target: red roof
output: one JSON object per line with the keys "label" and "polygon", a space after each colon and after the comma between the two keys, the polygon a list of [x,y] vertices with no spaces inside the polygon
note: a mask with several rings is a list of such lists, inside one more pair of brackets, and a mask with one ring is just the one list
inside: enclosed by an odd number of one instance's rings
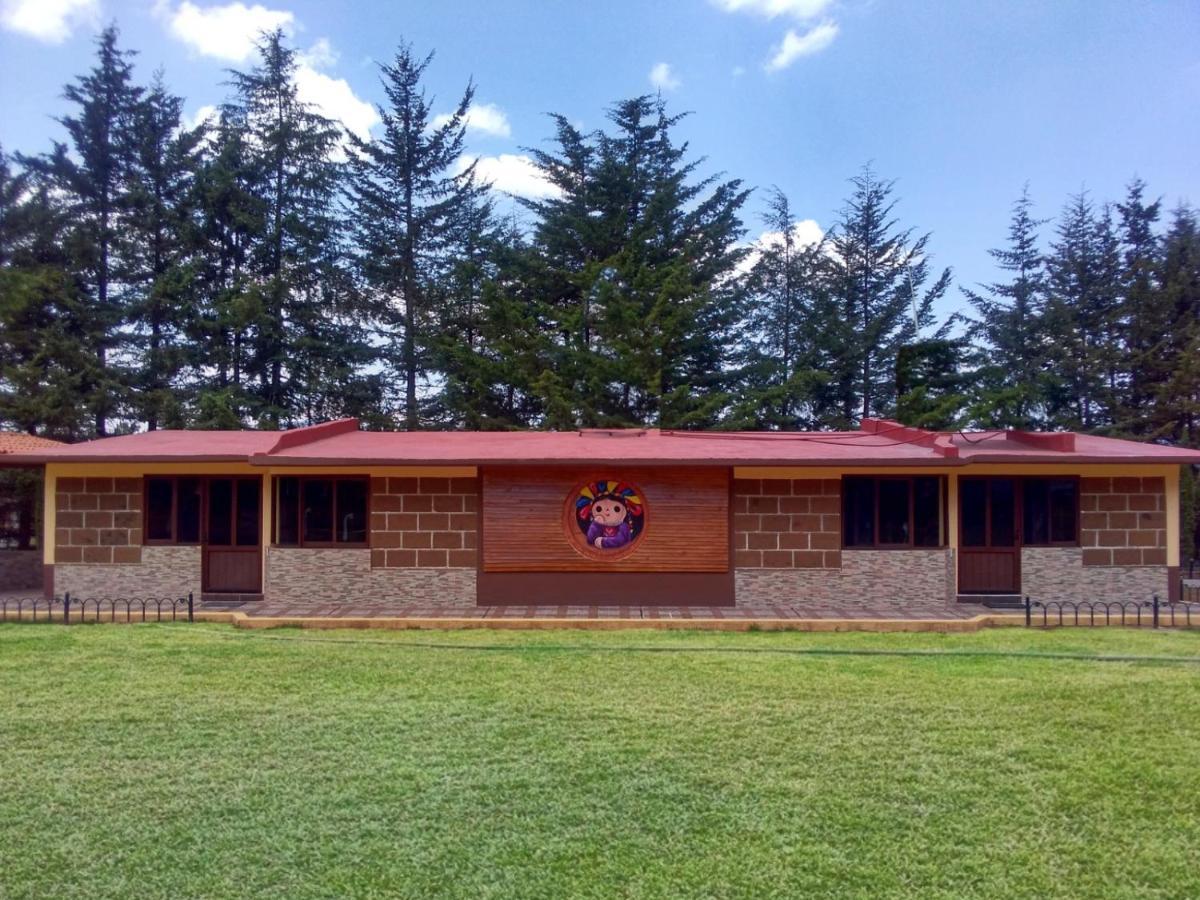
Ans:
{"label": "red roof", "polygon": [[45,438],[27,434],[22,432],[0,431],[0,455],[32,453],[37,453],[47,448],[64,446],[60,442]]}
{"label": "red roof", "polygon": [[1032,433],[1011,431],[936,433],[881,420],[865,419],[859,432],[681,432],[652,429],[591,429],[574,432],[517,431],[503,432],[362,432],[351,418],[283,432],[239,431],[155,431],[47,448],[21,454],[22,462],[57,462],[246,461],[258,465],[472,465],[593,464],[784,466],[823,465],[959,465],[988,462],[1023,463],[1200,463],[1200,451],[1072,433]]}

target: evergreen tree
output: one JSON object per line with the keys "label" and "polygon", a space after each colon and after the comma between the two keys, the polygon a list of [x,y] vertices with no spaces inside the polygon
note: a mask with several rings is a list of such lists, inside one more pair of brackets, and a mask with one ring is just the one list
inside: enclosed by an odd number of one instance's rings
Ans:
{"label": "evergreen tree", "polygon": [[1148,425],[1151,437],[1184,444],[1191,447],[1200,447],[1200,229],[1195,212],[1186,206],[1172,212],[1172,220],[1162,245],[1161,260],[1156,280],[1161,285],[1162,307],[1171,322],[1158,345],[1159,366],[1167,375],[1156,392]]}
{"label": "evergreen tree", "polygon": [[1044,422],[1045,356],[1044,321],[1047,288],[1043,257],[1038,247],[1038,227],[1046,222],[1031,216],[1032,203],[1027,186],[1013,207],[1007,247],[988,251],[1001,270],[1011,274],[1011,281],[988,284],[980,291],[961,289],[973,308],[974,318],[967,318],[967,335],[974,342],[975,354],[971,361],[975,384],[971,418],[982,427],[1036,429]]}
{"label": "evergreen tree", "polygon": [[693,427],[716,423],[730,402],[732,338],[741,309],[741,286],[734,272],[744,253],[736,244],[744,230],[738,214],[748,195],[738,180],[693,179],[700,161],[686,159],[688,147],[676,144],[671,133],[682,117],[668,115],[662,100],[645,96],[617,103],[608,113],[612,131],[585,136],[556,116],[558,153],[534,151],[535,164],[560,193],[555,197],[526,204],[538,217],[531,246],[538,263],[531,271],[545,301],[560,363],[545,380],[545,404],[562,412],[562,425],[591,425],[654,424],[666,428]]}
{"label": "evergreen tree", "polygon": [[56,142],[52,154],[30,163],[36,166],[69,203],[72,232],[66,239],[73,245],[71,256],[86,284],[88,303],[76,325],[90,355],[98,359],[98,368],[89,368],[78,399],[93,415],[95,435],[107,435],[109,419],[118,413],[123,391],[122,375],[110,357],[119,347],[119,329],[125,312],[116,290],[118,229],[131,157],[133,122],[142,91],[132,84],[132,53],[118,49],[118,30],[110,25],[97,40],[97,62],[91,71],[65,87],[64,96],[77,110],[59,120],[69,135],[70,146]]}
{"label": "evergreen tree", "polygon": [[25,432],[66,440],[88,437],[95,425],[92,413],[81,401],[88,389],[101,381],[101,364],[94,339],[92,299],[77,259],[71,208],[61,202],[55,189],[46,179],[11,170],[7,157],[0,153],[0,421]]}
{"label": "evergreen tree", "polygon": [[823,327],[817,317],[826,289],[827,260],[825,240],[802,246],[796,232],[797,222],[786,196],[776,187],[767,196],[767,213],[762,217],[768,237],[748,275],[749,312],[747,318],[741,394],[729,424],[739,428],[762,429],[805,429],[815,427],[814,388],[825,379],[818,369],[816,333]]}
{"label": "evergreen tree", "polygon": [[247,145],[245,126],[237,108],[223,109],[195,180],[195,199],[198,210],[195,285],[198,312],[190,321],[188,335],[193,352],[189,360],[190,380],[195,390],[193,420],[202,428],[237,428],[245,424],[254,405],[249,382],[255,334],[263,306],[261,289],[253,274],[252,254],[266,232],[266,203],[258,187],[261,181],[255,156]]}
{"label": "evergreen tree", "polygon": [[251,157],[248,170],[255,178],[251,191],[261,206],[263,231],[251,244],[247,261],[258,293],[253,352],[248,364],[254,382],[252,415],[261,426],[270,428],[371,409],[371,387],[362,383],[361,371],[371,354],[361,331],[362,319],[354,304],[345,271],[339,267],[342,251],[336,208],[341,172],[333,157],[342,137],[338,128],[299,99],[294,79],[297,66],[294,50],[285,46],[281,30],[266,35],[259,46],[260,64],[248,73],[231,72],[235,93],[231,119],[245,128],[245,147]]}
{"label": "evergreen tree", "polygon": [[1116,350],[1119,333],[1120,304],[1116,242],[1110,214],[1106,207],[1099,216],[1085,192],[1071,197],[1062,214],[1047,263],[1048,298],[1045,321],[1050,367],[1046,393],[1048,418],[1051,426],[1069,430],[1097,431],[1111,426],[1115,419]]}
{"label": "evergreen tree", "polygon": [[456,173],[462,155],[466,122],[475,89],[469,83],[449,120],[435,126],[421,80],[433,56],[417,59],[409,46],[401,44],[392,63],[381,67],[381,80],[388,104],[377,106],[382,123],[380,138],[367,142],[352,137],[349,188],[359,275],[382,327],[386,359],[403,385],[403,421],[408,430],[419,428],[423,419],[418,398],[419,384],[432,365],[437,339],[448,339],[455,320],[465,314],[463,340],[474,342],[473,310],[461,308],[477,303],[481,246],[490,227],[491,209],[486,186],[476,182],[473,164]]}
{"label": "evergreen tree", "polygon": [[944,337],[909,343],[900,348],[897,355],[896,385],[897,391],[896,419],[905,424],[927,429],[944,431],[961,428],[963,422],[963,413],[967,403],[965,368],[965,349],[961,341]]}
{"label": "evergreen tree", "polygon": [[194,185],[206,126],[185,130],[181,123],[182,100],[168,92],[158,72],[149,91],[134,110],[130,170],[122,214],[120,275],[129,292],[125,310],[135,354],[133,380],[135,413],[153,431],[161,424],[179,428],[185,422],[185,390],[179,379],[187,363],[185,336],[197,312],[195,290],[196,242]]}
{"label": "evergreen tree", "polygon": [[1130,379],[1122,421],[1125,430],[1136,435],[1145,435],[1147,431],[1146,412],[1169,375],[1168,365],[1158,350],[1172,324],[1170,314],[1157,277],[1162,243],[1154,228],[1161,214],[1161,201],[1147,203],[1144,198],[1146,186],[1142,179],[1135,179],[1128,187],[1125,202],[1117,205],[1120,215],[1120,233],[1123,252],[1122,290],[1123,319],[1126,324],[1126,366]]}
{"label": "evergreen tree", "polygon": [[829,294],[838,319],[825,334],[829,356],[826,370],[831,376],[825,403],[827,424],[848,428],[860,417],[892,415],[897,402],[896,361],[900,349],[918,338],[921,330],[934,324],[933,305],[949,288],[951,273],[947,268],[925,289],[932,270],[928,251],[929,233],[914,239],[912,229],[899,229],[892,216],[894,183],[880,180],[868,166],[850,181],[854,188],[830,237],[832,269]]}

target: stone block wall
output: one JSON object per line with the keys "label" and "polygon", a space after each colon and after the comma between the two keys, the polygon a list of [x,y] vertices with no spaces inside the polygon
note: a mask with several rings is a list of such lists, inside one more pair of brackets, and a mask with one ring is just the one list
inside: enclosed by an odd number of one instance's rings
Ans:
{"label": "stone block wall", "polygon": [[733,490],[734,564],[739,569],[838,569],[842,565],[841,542],[841,492],[839,479],[736,479]]}
{"label": "stone block wall", "polygon": [[13,590],[38,589],[42,586],[42,552],[39,548],[27,550],[0,550],[0,591]]}
{"label": "stone block wall", "polygon": [[55,564],[123,565],[138,564],[142,558],[142,508],[143,490],[141,478],[89,478],[60,478],[56,485]]}
{"label": "stone block wall", "polygon": [[1082,548],[1081,561],[1083,567],[1116,567],[1165,566],[1167,561],[1166,534],[1166,503],[1165,482],[1162,477],[1133,477],[1091,478],[1081,478],[1080,493],[1081,512],[1080,535]]}
{"label": "stone block wall", "polygon": [[892,604],[900,606],[939,606],[955,599],[955,566],[953,550],[947,549],[872,550],[843,550],[839,569],[792,569],[739,568],[735,574],[736,603],[745,604],[798,602],[850,608],[869,605]]}
{"label": "stone block wall", "polygon": [[60,596],[67,591],[79,599],[91,598],[110,599],[181,598],[192,592],[199,600],[201,589],[201,549],[195,545],[140,547],[139,561],[130,564],[104,563],[56,564],[54,568],[54,593]]}
{"label": "stone block wall", "polygon": [[370,565],[373,569],[408,569],[475,568],[477,564],[478,532],[478,480],[473,477],[377,477],[371,482]]}
{"label": "stone block wall", "polygon": [[470,609],[476,602],[476,567],[410,568],[378,567],[372,566],[372,549],[317,549],[269,547],[267,551],[267,571],[265,599],[271,602],[285,603],[315,612],[322,608],[351,607],[358,604]]}
{"label": "stone block wall", "polygon": [[1022,592],[1035,600],[1080,602],[1147,601],[1157,594],[1163,600],[1168,599],[1170,586],[1169,571],[1165,565],[1116,566],[1110,565],[1089,565],[1084,561],[1089,549],[1073,547],[1024,547],[1021,556]]}

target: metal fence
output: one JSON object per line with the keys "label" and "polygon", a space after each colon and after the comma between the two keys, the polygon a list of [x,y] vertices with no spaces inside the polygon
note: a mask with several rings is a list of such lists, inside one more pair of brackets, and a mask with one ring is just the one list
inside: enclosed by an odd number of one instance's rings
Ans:
{"label": "metal fence", "polygon": [[1187,597],[1175,602],[1161,601],[1157,595],[1146,601],[1036,601],[1027,596],[1024,601],[1025,623],[1026,627],[1083,626],[1116,626],[1162,628],[1185,628],[1200,627],[1200,598],[1193,600]]}
{"label": "metal fence", "polygon": [[66,593],[50,598],[35,596],[0,598],[0,621],[52,622],[65,625],[92,623],[121,623],[179,621],[194,622],[194,601],[191,593],[183,597],[111,598],[79,597]]}

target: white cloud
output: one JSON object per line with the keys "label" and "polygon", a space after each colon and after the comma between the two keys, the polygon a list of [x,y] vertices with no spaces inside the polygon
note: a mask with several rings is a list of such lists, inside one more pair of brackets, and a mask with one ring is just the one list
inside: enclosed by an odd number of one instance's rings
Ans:
{"label": "white cloud", "polygon": [[561,190],[545,179],[528,155],[501,154],[493,157],[477,157],[465,155],[459,159],[458,172],[464,171],[472,162],[476,163],[476,172],[480,180],[491,183],[493,190],[499,191],[526,198],[546,198],[559,196]]}
{"label": "white cloud", "polygon": [[659,62],[650,70],[649,79],[652,85],[659,91],[673,91],[683,84],[668,62]]}
{"label": "white cloud", "polygon": [[307,50],[297,53],[298,62],[316,68],[328,68],[336,65],[339,59],[339,55],[334,49],[327,38],[321,37]]}
{"label": "white cloud", "polygon": [[[749,274],[765,251],[782,245],[784,236],[782,231],[765,231],[749,245],[749,251],[739,264],[736,271],[741,275]],[[814,219],[804,219],[794,223],[792,230],[792,238],[797,249],[803,249],[818,244],[824,236],[824,232]]]}
{"label": "white cloud", "polygon": [[362,140],[369,140],[370,128],[380,121],[374,105],[358,98],[346,80],[327,75],[306,64],[300,64],[297,69],[295,79],[297,93],[301,101],[313,107],[315,111],[326,117],[339,122],[349,131]]}
{"label": "white cloud", "polygon": [[189,0],[183,0],[176,9],[161,1],[155,8],[156,14],[165,19],[170,33],[198,53],[230,63],[244,63],[253,57],[260,34],[280,28],[290,32],[294,26],[295,14],[286,10],[273,10],[256,3],[250,6],[237,1],[219,6],[201,7]]}
{"label": "white cloud", "polygon": [[216,106],[210,104],[201,106],[191,116],[185,115],[182,116],[182,125],[185,130],[193,130],[203,123],[207,123],[214,126],[216,125],[219,119],[218,110]]}
{"label": "white cloud", "polygon": [[[511,127],[506,115],[499,107],[493,104],[481,103],[470,107],[466,116],[466,126],[468,131],[506,138],[511,136]],[[452,114],[444,113],[436,116],[429,125],[433,128],[440,128],[452,119]]]}
{"label": "white cloud", "polygon": [[712,0],[716,6],[726,12],[747,12],[771,19],[784,15],[800,21],[812,19],[826,11],[832,4],[834,0]]}
{"label": "white cloud", "polygon": [[834,21],[825,21],[813,27],[802,35],[798,34],[794,29],[789,29],[780,45],[775,48],[772,56],[764,66],[769,73],[785,69],[801,57],[817,53],[826,48],[832,43],[839,33],[839,27]]}
{"label": "white cloud", "polygon": [[52,44],[62,43],[71,33],[75,26],[82,24],[96,26],[99,21],[100,7],[99,0],[4,0],[0,5],[0,24],[6,29]]}

